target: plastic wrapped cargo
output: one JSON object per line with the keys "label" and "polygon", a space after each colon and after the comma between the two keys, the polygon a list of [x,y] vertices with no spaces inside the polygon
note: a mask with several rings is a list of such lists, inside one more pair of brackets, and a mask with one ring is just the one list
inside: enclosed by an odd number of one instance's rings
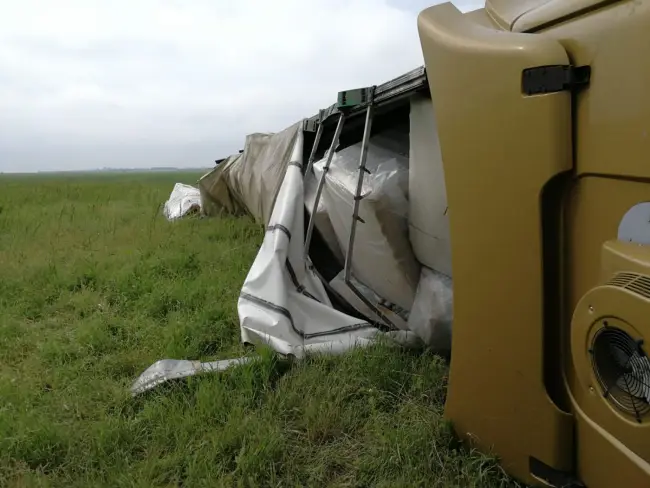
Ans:
{"label": "plastic wrapped cargo", "polygon": [[[409,311],[415,295],[421,267],[415,258],[408,236],[408,158],[403,155],[375,143],[371,137],[366,163],[369,173],[365,176],[362,191],[363,198],[359,207],[359,217],[363,220],[356,226],[355,247],[352,265],[352,274],[381,297]],[[350,232],[357,183],[361,143],[357,143],[338,152],[333,156],[322,195],[341,249],[346,254]],[[314,163],[314,171],[317,178],[321,177],[326,158]]]}
{"label": "plastic wrapped cargo", "polygon": [[410,138],[409,205],[409,235],[416,257],[423,265],[441,272],[452,277],[450,232],[444,171],[434,109],[430,98],[417,94],[411,98],[410,113]]}
{"label": "plastic wrapped cargo", "polygon": [[[318,203],[314,218],[314,223],[315,227],[318,231],[338,262],[338,264],[342,266],[344,262],[344,256],[340,246],[326,206],[326,200],[321,198]],[[304,197],[306,210],[310,216],[315,202],[318,184],[316,177],[311,173],[305,179]]]}
{"label": "plastic wrapped cargo", "polygon": [[[408,330],[407,320],[409,316],[407,312],[394,304],[388,302],[380,297],[369,288],[353,278],[350,280],[357,290],[400,330]],[[342,270],[334,279],[330,281],[330,286],[345,300],[360,313],[372,321],[379,323],[383,322],[380,316],[373,311],[361,298],[357,296],[345,282],[344,273]]]}
{"label": "plastic wrapped cargo", "polygon": [[453,283],[450,277],[431,269],[423,267],[414,302],[408,320],[408,328],[413,332],[428,346],[440,353],[450,353],[451,349],[452,326],[453,320]]}

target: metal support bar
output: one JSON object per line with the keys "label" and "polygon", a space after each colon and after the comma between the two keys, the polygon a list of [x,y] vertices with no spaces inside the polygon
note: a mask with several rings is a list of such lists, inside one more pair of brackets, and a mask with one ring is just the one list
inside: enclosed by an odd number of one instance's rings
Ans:
{"label": "metal support bar", "polygon": [[364,177],[366,173],[370,173],[366,166],[369,142],[372,128],[374,109],[373,93],[371,91],[369,103],[366,110],[365,124],[359,164],[359,172],[356,190],[354,198],[354,205],[351,226],[344,267],[344,280],[346,284],[351,290],[356,295],[388,325],[394,328],[397,328],[393,322],[387,317],[356,288],[351,278],[351,272],[357,223],[363,221],[359,216],[359,211],[360,203],[364,196],[362,192]]}
{"label": "metal support bar", "polygon": [[317,151],[319,145],[323,130],[323,123],[324,119],[323,117],[324,111],[320,109],[319,113],[318,126],[315,138],[304,174],[304,181],[306,182],[308,177],[311,173],[315,159]]}
{"label": "metal support bar", "polygon": [[322,192],[325,183],[325,179],[333,158],[335,150],[338,145],[339,140],[345,120],[345,114],[341,111],[332,142],[330,146],[326,162],[323,169],[323,172],[319,180],[314,203],[308,225],[305,241],[305,249],[304,247],[305,258],[308,258],[311,239],[312,239],[313,229],[315,222],[315,217]]}
{"label": "metal support bar", "polygon": [[362,142],[359,165],[359,171],[356,190],[354,198],[352,220],[349,237],[348,246],[345,259],[344,274],[346,283],[350,281],[351,277],[351,269],[353,254],[355,235],[356,237],[356,227],[359,220],[359,209],[362,198],[362,190],[365,173],[370,171],[366,167],[367,154],[373,119],[374,107],[371,103],[368,107],[366,113],[364,132]]}

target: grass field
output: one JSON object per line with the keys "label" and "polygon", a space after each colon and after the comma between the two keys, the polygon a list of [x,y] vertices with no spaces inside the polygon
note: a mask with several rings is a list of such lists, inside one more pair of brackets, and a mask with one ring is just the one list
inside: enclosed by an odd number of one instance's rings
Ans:
{"label": "grass field", "polygon": [[267,352],[260,361],[219,375],[199,377],[132,399],[128,387],[145,368],[160,358],[214,359],[236,357],[248,352],[240,345],[235,300],[262,238],[261,230],[246,219],[187,219],[169,224],[159,210],[176,180],[194,184],[197,173],[0,177],[0,486],[92,487],[97,486],[269,487],[326,486],[357,487],[513,487],[493,461],[460,449],[441,417],[445,390],[446,365],[433,355],[409,353],[382,346],[336,358],[313,358],[289,368]]}

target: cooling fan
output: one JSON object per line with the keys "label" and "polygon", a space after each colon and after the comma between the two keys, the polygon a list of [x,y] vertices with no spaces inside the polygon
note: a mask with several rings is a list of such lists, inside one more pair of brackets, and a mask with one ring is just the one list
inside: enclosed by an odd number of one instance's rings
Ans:
{"label": "cooling fan", "polygon": [[600,388],[603,397],[624,413],[634,417],[638,423],[650,412],[650,361],[643,347],[643,340],[634,338],[624,330],[610,325],[608,321],[604,321],[602,327],[594,333],[589,351],[593,370]]}
{"label": "cooling fan", "polygon": [[582,415],[617,442],[620,449],[627,449],[646,462],[650,462],[650,446],[647,440],[650,433],[650,359],[646,345],[650,339],[650,275],[629,272],[619,273],[588,291],[581,299],[575,309],[571,326],[571,356],[577,381],[571,388],[571,392]]}

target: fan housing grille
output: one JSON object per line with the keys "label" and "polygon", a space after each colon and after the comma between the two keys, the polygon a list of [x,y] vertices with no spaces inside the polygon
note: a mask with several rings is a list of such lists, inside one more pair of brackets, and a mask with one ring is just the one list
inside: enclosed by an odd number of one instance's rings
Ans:
{"label": "fan housing grille", "polygon": [[592,365],[595,375],[602,390],[603,396],[621,411],[633,417],[640,423],[650,412],[650,361],[643,348],[643,341],[636,340],[620,328],[613,327],[605,323],[603,327],[597,331],[592,340],[590,350]]}

